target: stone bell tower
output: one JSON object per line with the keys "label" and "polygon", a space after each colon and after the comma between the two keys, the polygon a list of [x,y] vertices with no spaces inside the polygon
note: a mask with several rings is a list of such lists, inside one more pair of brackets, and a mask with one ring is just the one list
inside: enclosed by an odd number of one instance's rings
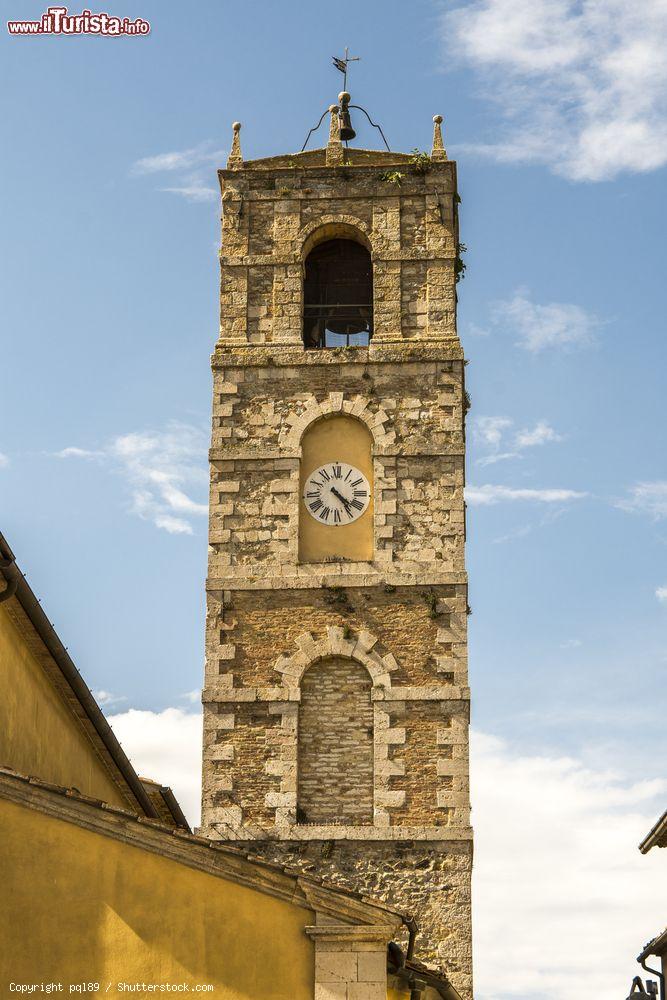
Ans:
{"label": "stone bell tower", "polygon": [[471,998],[470,885],[472,854],[468,784],[467,589],[464,565],[464,361],[456,327],[456,279],[459,270],[456,167],[445,154],[437,115],[431,156],[349,148],[340,140],[350,95],[331,107],[327,148],[251,161],[243,161],[237,122],[227,168],[219,172],[222,194],[221,329],[214,353],[206,676],[204,692],[203,833],[387,901],[414,915],[419,926],[415,955],[444,969],[464,997]]}

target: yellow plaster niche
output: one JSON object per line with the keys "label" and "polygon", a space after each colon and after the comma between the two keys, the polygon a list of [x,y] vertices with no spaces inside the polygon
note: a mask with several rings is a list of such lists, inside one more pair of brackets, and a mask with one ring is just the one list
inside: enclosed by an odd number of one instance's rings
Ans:
{"label": "yellow plaster niche", "polygon": [[[373,477],[372,436],[364,424],[352,417],[340,414],[319,420],[306,431],[302,439],[301,471],[299,499],[299,558],[301,562],[322,562],[337,558],[358,561],[370,561],[373,557],[373,528],[374,488]],[[351,524],[335,526],[323,524],[317,521],[308,513],[302,498],[305,482],[315,469],[328,462],[336,460],[349,463],[364,473],[371,486],[371,501],[367,509],[359,519]]]}

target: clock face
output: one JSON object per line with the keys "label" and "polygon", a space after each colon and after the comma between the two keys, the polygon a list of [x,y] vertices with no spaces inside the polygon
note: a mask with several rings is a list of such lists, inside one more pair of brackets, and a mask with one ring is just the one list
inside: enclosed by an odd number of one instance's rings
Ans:
{"label": "clock face", "polygon": [[358,469],[344,462],[333,461],[322,466],[312,472],[306,481],[303,491],[303,499],[308,511],[316,521],[329,526],[339,526],[352,523],[364,513],[370,502],[370,485],[366,477]]}

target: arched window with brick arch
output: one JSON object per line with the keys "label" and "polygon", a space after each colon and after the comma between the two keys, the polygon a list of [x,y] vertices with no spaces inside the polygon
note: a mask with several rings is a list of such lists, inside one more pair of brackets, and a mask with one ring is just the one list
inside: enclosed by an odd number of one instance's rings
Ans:
{"label": "arched window with brick arch", "polygon": [[373,706],[371,700],[371,678],[365,667],[354,659],[338,656],[333,656],[314,663],[306,671],[301,682],[301,700],[299,706],[297,774],[297,822],[313,824],[369,825],[373,824]]}

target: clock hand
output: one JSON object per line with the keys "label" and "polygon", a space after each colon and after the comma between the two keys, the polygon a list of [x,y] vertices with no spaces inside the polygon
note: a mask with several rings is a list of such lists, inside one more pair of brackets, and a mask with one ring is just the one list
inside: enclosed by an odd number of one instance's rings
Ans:
{"label": "clock hand", "polygon": [[342,496],[336,488],[332,486],[331,491],[343,504],[348,514],[350,514],[350,503],[347,499]]}

